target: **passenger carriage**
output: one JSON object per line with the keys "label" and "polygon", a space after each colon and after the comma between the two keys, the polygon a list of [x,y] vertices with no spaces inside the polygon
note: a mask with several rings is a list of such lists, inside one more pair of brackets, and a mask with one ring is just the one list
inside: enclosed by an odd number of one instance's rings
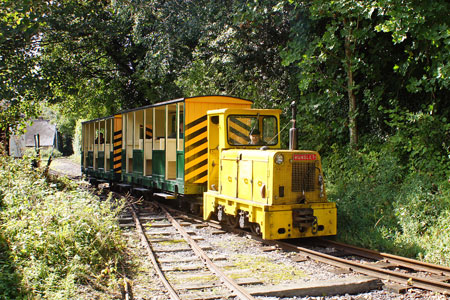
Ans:
{"label": "passenger carriage", "polygon": [[82,171],[89,176],[114,182],[121,182],[184,195],[200,195],[206,190],[207,172],[207,110],[232,107],[237,108],[250,108],[252,101],[234,97],[222,96],[204,96],[200,97],[182,98],[124,111],[111,116],[82,123]]}

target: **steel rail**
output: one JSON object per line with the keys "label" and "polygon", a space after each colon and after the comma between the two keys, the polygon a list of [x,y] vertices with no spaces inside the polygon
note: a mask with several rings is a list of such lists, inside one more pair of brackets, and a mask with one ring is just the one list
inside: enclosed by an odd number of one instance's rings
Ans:
{"label": "steel rail", "polygon": [[125,269],[123,265],[121,267],[123,275],[123,296],[124,300],[129,300],[131,299],[130,294],[130,287],[128,279],[127,280]]}
{"label": "steel rail", "polygon": [[152,248],[143,229],[138,217],[134,209],[132,204],[127,200],[127,205],[130,209],[138,231],[141,238],[141,240],[144,244],[151,259],[151,261],[160,279],[166,288],[170,296],[170,299],[175,300],[181,300],[178,294],[172,286],[168,281],[164,275],[156,259],[156,257]]}
{"label": "steel rail", "polygon": [[155,204],[159,206],[174,227],[176,227],[183,236],[185,240],[189,243],[195,253],[200,257],[201,257],[210,270],[218,276],[228,288],[234,292],[236,296],[243,300],[255,300],[255,298],[233,280],[229,277],[215,264],[212,261],[207,255],[201,248],[190,236],[174,218],[170,214],[166,208],[156,202]]}
{"label": "steel rail", "polygon": [[[306,254],[305,256],[310,258],[327,264],[383,279],[406,285],[411,288],[415,287],[448,295],[450,294],[450,284],[446,282],[417,277],[410,274],[405,274],[385,269],[381,267],[369,265],[351,261],[298,246],[285,242],[274,240],[264,240],[257,236],[251,234],[253,239],[257,240],[263,243],[279,247],[287,250],[294,251]],[[376,251],[356,247],[332,241],[329,246],[343,247],[348,246],[344,250],[350,253],[352,252],[356,255],[377,260],[382,259],[389,259],[389,262],[396,262],[399,266],[410,267],[411,269],[434,273],[443,276],[448,276],[449,268],[443,266],[435,265],[414,260],[385,253],[380,253]],[[250,233],[241,229],[228,228],[229,231],[240,234],[250,234]],[[209,221],[203,222],[216,228],[217,224],[211,224]],[[323,239],[318,239],[324,243],[331,242]],[[193,215],[191,218],[195,218]]]}
{"label": "steel rail", "polygon": [[389,270],[383,269],[379,267],[369,265],[347,260],[330,255],[284,242],[269,240],[264,240],[257,238],[259,240],[264,243],[280,247],[284,249],[298,252],[304,255],[308,258],[341,268],[346,269],[367,275],[376,277],[382,279],[389,280],[397,283],[404,284],[410,287],[415,287],[435,292],[441,293],[446,295],[450,294],[450,284],[443,282],[431,280]]}
{"label": "steel rail", "polygon": [[368,258],[379,260],[385,260],[390,263],[396,263],[402,266],[413,268],[417,270],[433,273],[444,276],[450,276],[450,268],[448,267],[438,265],[424,262],[391,254],[379,252],[374,250],[366,249],[338,242],[325,239],[319,239],[319,243],[320,242],[327,246],[331,246],[352,254],[363,257]]}
{"label": "steel rail", "polygon": [[[352,261],[340,258],[330,255],[277,240],[264,240],[252,234],[252,238],[266,244],[276,246],[286,250],[299,252],[308,258],[330,265],[367,275],[405,285],[411,288],[418,288],[435,292],[441,293],[445,295],[450,295],[450,283],[445,282],[438,280],[432,280],[389,270],[380,267]],[[377,260],[384,259],[389,259],[389,263],[395,262],[400,266],[410,267],[411,269],[434,273],[443,276],[448,276],[447,274],[450,270],[450,268],[445,267],[422,262],[411,259],[361,248],[332,241],[325,241],[334,247],[339,248],[355,255]],[[239,229],[230,229],[231,232],[240,233],[250,233]],[[203,223],[217,227],[221,225],[212,224],[202,220]],[[195,216],[188,216],[191,218],[195,218]],[[185,240],[190,240],[190,236]]]}

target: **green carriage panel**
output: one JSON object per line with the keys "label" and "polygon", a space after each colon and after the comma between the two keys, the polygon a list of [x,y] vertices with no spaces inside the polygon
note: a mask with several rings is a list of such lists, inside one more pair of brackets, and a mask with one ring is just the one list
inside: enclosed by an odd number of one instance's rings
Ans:
{"label": "green carriage panel", "polygon": [[104,159],[105,159],[105,155],[104,151],[99,151],[98,154],[97,163],[98,169],[100,169],[104,170],[105,166]]}
{"label": "green carriage panel", "polygon": [[133,172],[134,174],[143,175],[143,154],[144,154],[143,150],[139,150],[135,149],[133,151]]}
{"label": "green carriage panel", "polygon": [[94,164],[93,166],[94,159],[94,155],[93,151],[88,151],[87,163],[87,167],[89,168],[93,168]]}
{"label": "green carriage panel", "polygon": [[153,176],[162,176],[163,179],[165,175],[165,151],[163,150],[154,150],[153,153]]}
{"label": "green carriage panel", "polygon": [[[177,159],[176,157],[177,165],[177,179],[184,179],[184,162],[185,164],[184,157],[184,151],[177,151]],[[182,181],[183,183],[184,186],[184,181]]]}
{"label": "green carriage panel", "polygon": [[114,158],[114,153],[112,150],[110,153],[109,168],[110,171],[114,173],[114,161],[113,156]]}
{"label": "green carriage panel", "polygon": [[126,149],[122,149],[121,156],[121,170],[122,174],[126,173]]}

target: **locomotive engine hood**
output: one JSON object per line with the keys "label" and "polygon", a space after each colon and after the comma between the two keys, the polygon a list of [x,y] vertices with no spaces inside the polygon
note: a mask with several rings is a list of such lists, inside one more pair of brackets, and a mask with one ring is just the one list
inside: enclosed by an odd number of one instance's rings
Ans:
{"label": "locomotive engine hood", "polygon": [[314,151],[292,150],[258,150],[230,149],[222,151],[222,164],[221,168],[222,172],[226,172],[237,175],[236,180],[227,178],[232,176],[222,176],[222,187],[225,181],[226,188],[231,188],[232,183],[236,185],[237,197],[244,197],[249,200],[270,204],[279,204],[283,205],[292,204],[301,204],[315,202],[327,202],[323,177],[320,155]]}

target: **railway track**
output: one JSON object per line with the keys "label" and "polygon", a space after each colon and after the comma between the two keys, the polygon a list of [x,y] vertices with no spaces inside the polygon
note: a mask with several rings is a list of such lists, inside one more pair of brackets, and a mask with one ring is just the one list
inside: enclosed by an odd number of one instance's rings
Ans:
{"label": "railway track", "polygon": [[[206,247],[203,251],[196,241],[202,240],[194,231],[185,231],[184,227],[194,228],[198,227],[209,226],[217,230],[222,229],[242,234],[251,235],[253,239],[271,247],[272,250],[279,249],[299,253],[297,259],[312,260],[333,266],[344,272],[355,272],[383,280],[386,287],[398,293],[402,293],[411,288],[415,288],[448,295],[450,294],[450,268],[426,263],[411,259],[361,248],[324,239],[316,239],[305,244],[305,240],[296,240],[287,242],[263,240],[247,231],[231,228],[216,221],[205,222],[200,217],[173,209],[160,206],[160,215],[150,217],[144,213],[130,212],[143,241],[151,242],[145,247],[152,253],[155,267],[162,266],[158,272],[161,278],[168,278],[165,274],[172,273],[168,277],[177,282],[176,276],[187,277],[186,271],[205,277],[213,278],[207,283],[178,284],[170,288],[170,283],[166,288],[169,292],[171,299],[227,299],[232,296],[241,299],[254,299],[252,295],[262,293],[247,292],[239,285],[260,285],[264,283],[255,279],[241,280],[237,282],[229,279],[221,270],[226,263],[226,258],[217,256],[209,257],[205,252],[213,249]],[[158,249],[158,244],[170,243],[177,244],[181,242],[190,245],[189,249],[185,248],[186,253],[184,261],[186,265],[173,268],[169,265],[175,261],[170,258],[170,252],[180,251],[184,249],[166,250]],[[154,201],[150,205],[160,205]],[[217,262],[221,262],[221,267],[217,267]],[[171,212],[175,213],[176,217],[171,216]],[[166,228],[177,228],[170,231]],[[256,291],[253,287],[249,291]],[[149,227],[145,225],[150,223]]]}
{"label": "railway track", "polygon": [[[314,244],[307,246],[298,244],[304,244],[304,240],[299,241],[295,244],[291,242],[272,241],[262,240],[253,235],[253,239],[258,240],[265,244],[269,245],[274,249],[283,249],[287,251],[295,251],[304,259],[310,259],[324,263],[335,267],[344,271],[352,271],[382,279],[385,281],[385,285],[394,285],[397,292],[411,288],[416,288],[439,293],[446,295],[450,295],[450,268],[423,262],[398,256],[357,247],[324,239],[315,239]],[[191,220],[199,225],[206,224],[217,229],[221,229],[222,225],[217,222],[205,222],[196,216],[180,213],[180,217]],[[249,232],[236,229],[232,229],[228,228],[228,230],[250,235]],[[145,215],[140,215],[141,220],[148,221]],[[170,262],[170,259],[167,260],[161,259],[163,263]],[[180,287],[189,290],[189,286],[178,286]],[[156,238],[150,236],[150,240],[156,240]],[[168,242],[170,238],[166,237],[164,241]],[[141,224],[141,231],[146,231]],[[154,217],[152,221],[158,221]],[[160,220],[165,219],[162,215]],[[51,171],[57,175],[61,174]],[[212,283],[211,286],[217,286]],[[323,249],[317,250],[318,247]]]}
{"label": "railway track", "polygon": [[[368,275],[375,276],[382,279],[391,281],[404,286],[404,288],[413,287],[449,295],[450,293],[450,268],[403,257],[361,248],[333,241],[323,239],[319,239],[317,242],[325,247],[336,249],[339,256],[353,256],[360,257],[370,260],[365,262],[356,264],[353,262],[344,267],[353,269],[358,268],[358,272]],[[339,263],[339,257],[333,256],[335,261]]]}
{"label": "railway track", "polygon": [[[213,248],[205,245],[201,246],[198,242],[203,239],[193,231],[184,227],[195,228],[195,224],[179,221],[165,208],[155,203],[162,212],[157,216],[143,213],[134,205],[129,202],[127,206],[129,214],[132,218],[126,217],[122,218],[122,223],[132,219],[154,267],[170,298],[174,300],[183,299],[227,299],[231,297],[244,300],[254,300],[253,296],[246,291],[241,285],[253,285],[262,283],[254,279],[234,280],[221,269],[228,263],[226,257],[207,254]],[[203,280],[196,282],[192,279],[188,280],[190,284],[174,284],[170,281],[179,282],[178,278],[188,278],[192,272],[196,272],[195,278],[200,276]],[[175,259],[171,254],[175,252],[182,252],[185,261],[180,262],[179,254]],[[163,245],[177,245],[177,247],[167,247]],[[199,228],[204,225],[198,222]]]}
{"label": "railway track", "polygon": [[[253,234],[253,238],[258,240],[263,243],[275,247],[272,249],[282,249],[288,251],[295,251],[302,257],[306,259],[312,259],[340,269],[344,272],[349,271],[355,272],[385,280],[385,287],[398,293],[402,293],[409,288],[416,288],[438,293],[445,295],[450,295],[450,268],[403,257],[361,248],[325,239],[317,239],[310,243],[310,247],[298,246],[304,241],[290,242],[263,240]],[[322,250],[314,250],[313,248],[322,247]]]}
{"label": "railway track", "polygon": [[[262,240],[257,236],[252,234],[252,238],[257,240],[264,244],[272,246],[274,250],[279,249],[296,252],[300,255],[300,259],[312,259],[340,269],[344,272],[349,271],[355,272],[381,279],[385,281],[385,286],[389,289],[401,293],[410,288],[416,288],[446,295],[450,295],[450,268],[403,257],[362,248],[321,238],[308,240],[310,247],[301,246],[305,240],[296,240],[287,242],[279,241]],[[227,228],[225,223],[224,227],[228,230],[239,233],[250,234],[250,232],[239,229]],[[222,225],[215,222],[209,222],[209,225],[216,228],[221,228]]]}

